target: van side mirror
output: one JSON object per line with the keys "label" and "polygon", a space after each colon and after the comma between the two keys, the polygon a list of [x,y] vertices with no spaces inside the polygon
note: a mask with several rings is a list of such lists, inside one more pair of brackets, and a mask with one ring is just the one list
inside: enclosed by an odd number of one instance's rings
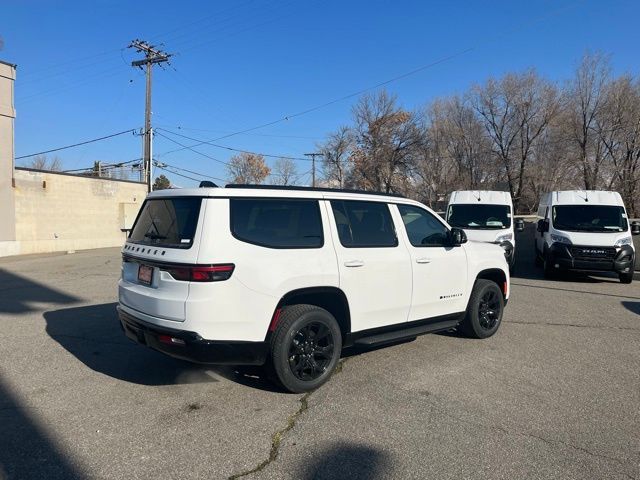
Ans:
{"label": "van side mirror", "polygon": [[631,223],[631,231],[632,235],[639,235],[640,233],[640,222],[636,221],[635,221]]}
{"label": "van side mirror", "polygon": [[549,224],[548,220],[544,219],[542,219],[538,221],[537,226],[537,231],[541,233],[548,232],[549,230]]}
{"label": "van side mirror", "polygon": [[520,218],[515,220],[515,228],[516,232],[523,232],[525,227],[525,224],[523,219]]}
{"label": "van side mirror", "polygon": [[467,242],[467,238],[466,233],[462,229],[453,227],[449,233],[450,242],[451,246],[459,246]]}

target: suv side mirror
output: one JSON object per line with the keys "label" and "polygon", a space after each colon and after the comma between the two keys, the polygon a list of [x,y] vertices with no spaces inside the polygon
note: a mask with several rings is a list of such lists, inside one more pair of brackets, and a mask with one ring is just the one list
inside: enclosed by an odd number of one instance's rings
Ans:
{"label": "suv side mirror", "polygon": [[541,233],[548,232],[549,230],[549,224],[548,220],[544,219],[542,219],[538,221],[537,226],[537,231]]}
{"label": "suv side mirror", "polygon": [[516,232],[522,232],[524,231],[525,225],[524,220],[520,218],[521,219],[516,219],[514,225],[515,223],[515,228]]}
{"label": "suv side mirror", "polygon": [[462,229],[453,227],[449,234],[450,240],[450,244],[455,247],[455,246],[459,246],[467,242],[467,238],[466,233]]}
{"label": "suv side mirror", "polygon": [[639,235],[640,233],[640,222],[636,221],[635,221],[631,223],[631,231],[632,235]]}

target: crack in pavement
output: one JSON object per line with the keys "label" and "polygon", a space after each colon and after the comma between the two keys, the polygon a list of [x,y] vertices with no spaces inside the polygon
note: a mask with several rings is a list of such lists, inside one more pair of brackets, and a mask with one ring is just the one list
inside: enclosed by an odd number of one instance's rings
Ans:
{"label": "crack in pavement", "polygon": [[[293,414],[288,417],[286,426],[273,434],[271,438],[271,449],[268,457],[253,468],[229,476],[227,480],[235,480],[261,471],[277,459],[282,441],[286,433],[293,429],[296,424],[298,419],[309,407],[308,402],[309,397],[317,390],[313,390],[304,394],[299,400],[300,406]],[[349,359],[342,359],[337,365],[328,381],[336,375],[342,372],[344,365]]]}
{"label": "crack in pavement", "polygon": [[518,324],[525,325],[550,326],[561,326],[565,327],[586,328],[596,329],[603,330],[621,330],[640,331],[640,328],[628,327],[622,327],[599,325],[593,325],[577,324],[567,323],[545,322],[533,322],[523,321],[505,320],[504,323]]}

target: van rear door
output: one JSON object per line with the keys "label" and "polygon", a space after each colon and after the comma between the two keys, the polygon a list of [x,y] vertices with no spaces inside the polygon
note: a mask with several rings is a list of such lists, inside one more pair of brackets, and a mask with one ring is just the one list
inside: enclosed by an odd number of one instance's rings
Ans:
{"label": "van rear door", "polygon": [[192,266],[197,262],[201,225],[206,203],[200,196],[180,197],[148,198],[143,205],[123,250],[122,278],[119,284],[119,292],[120,302],[125,306],[154,317],[176,321],[185,321],[185,306],[189,291],[189,280],[184,278],[185,267]]}

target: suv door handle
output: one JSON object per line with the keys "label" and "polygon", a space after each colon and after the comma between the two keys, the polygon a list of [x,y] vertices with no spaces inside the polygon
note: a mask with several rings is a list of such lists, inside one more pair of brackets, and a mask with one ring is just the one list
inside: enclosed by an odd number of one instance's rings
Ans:
{"label": "suv door handle", "polygon": [[421,258],[416,258],[416,263],[421,264],[426,264],[431,262],[431,258],[423,257],[419,257]]}
{"label": "suv door handle", "polygon": [[360,267],[364,265],[364,261],[360,260],[353,260],[349,261],[345,261],[344,264],[347,267]]}

